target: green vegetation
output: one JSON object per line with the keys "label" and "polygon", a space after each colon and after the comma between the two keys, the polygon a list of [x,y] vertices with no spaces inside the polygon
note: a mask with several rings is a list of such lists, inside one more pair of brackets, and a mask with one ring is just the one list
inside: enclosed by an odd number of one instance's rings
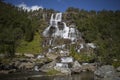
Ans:
{"label": "green vegetation", "polygon": [[113,59],[116,59],[118,64],[117,65],[119,64],[120,66],[120,54],[119,56],[120,48],[120,44],[119,46],[120,40],[120,18],[119,20],[120,16],[120,12],[119,10],[117,11],[110,11],[104,10],[96,12],[97,11],[89,11],[81,10],[74,8],[68,8],[68,13],[66,14],[71,14],[71,16],[67,16],[66,18],[69,18],[73,20],[70,22],[76,23],[78,29],[82,34],[82,36],[86,42],[92,42],[96,44],[97,44],[97,50],[96,48],[95,52],[97,56],[97,60],[101,63],[104,64],[108,64],[117,63],[113,61],[115,60]]}
{"label": "green vegetation", "polygon": [[75,47],[73,46],[71,46],[71,50],[70,53],[71,51],[70,55],[74,57],[74,59],[80,62],[89,62],[93,61],[96,57],[96,54],[91,51],[83,51],[80,53],[79,53],[75,51]]}
{"label": "green vegetation", "polygon": [[15,7],[9,4],[7,4],[3,2],[0,1],[0,53],[6,53],[8,57],[9,55],[10,57],[14,56],[14,54],[16,50],[16,48],[20,42],[18,42],[22,39],[24,39],[25,41],[29,41],[28,42],[33,40],[33,35],[34,31],[32,26],[31,24],[31,20],[27,18],[27,12],[26,12],[21,9]]}
{"label": "green vegetation", "polygon": [[[96,58],[98,62],[102,63],[103,64],[111,64],[115,66],[120,66],[120,54],[119,56],[120,48],[120,44],[119,46],[120,40],[120,11],[109,11],[105,10],[99,11],[87,11],[82,9],[80,10],[77,8],[75,8],[71,7],[67,9],[63,16],[64,21],[65,21],[69,24],[75,23],[77,27],[77,29],[81,32],[82,36],[86,43],[91,42],[96,44],[97,45],[97,49],[95,49],[95,55],[90,56],[86,55],[86,52],[80,53],[82,54],[78,54],[73,50],[75,49],[71,49],[71,55],[76,59],[80,61],[82,61],[89,62],[91,59]],[[31,12],[33,11],[28,12],[19,8],[16,7],[10,4],[7,4],[3,2],[0,0],[0,53],[4,53],[8,55],[7,56],[13,57],[15,52],[22,53],[39,53],[43,50],[47,50],[45,49],[46,48],[42,49],[42,39],[43,41],[42,34],[41,34],[45,28],[48,24],[48,22],[52,13],[56,12],[58,12],[51,9],[45,9],[41,10],[41,9]],[[97,58],[96,56],[97,54]]]}
{"label": "green vegetation", "polygon": [[[42,46],[42,39],[41,35],[40,35],[43,29],[42,28],[44,27],[41,27],[46,25],[46,24],[44,20],[42,19],[44,18],[37,17],[32,15],[36,12],[31,13],[33,12],[28,12],[20,8],[14,6],[10,4],[5,3],[1,1],[0,2],[0,53],[4,53],[9,57],[13,57],[15,52],[22,53],[40,53],[42,49],[41,44]],[[41,12],[40,14],[42,14]]]}
{"label": "green vegetation", "polygon": [[54,69],[50,69],[47,73],[49,75],[57,75],[59,72],[60,74],[60,72]]}
{"label": "green vegetation", "polygon": [[25,53],[33,53],[34,54],[39,53],[39,55],[42,50],[40,43],[41,44],[40,42],[42,42],[40,36],[41,35],[37,33],[34,35],[34,39],[30,42],[29,42],[22,40],[19,46],[17,47],[16,52],[20,53],[18,52]]}
{"label": "green vegetation", "polygon": [[81,54],[75,54],[72,56],[76,59],[74,60],[78,60],[80,62],[89,62],[95,58],[95,56],[94,55],[90,55],[83,53],[79,53]]}

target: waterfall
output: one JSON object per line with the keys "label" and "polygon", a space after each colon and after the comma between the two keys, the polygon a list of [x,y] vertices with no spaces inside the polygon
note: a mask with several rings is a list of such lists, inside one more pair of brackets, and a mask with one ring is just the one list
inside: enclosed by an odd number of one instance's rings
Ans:
{"label": "waterfall", "polygon": [[58,22],[61,22],[62,18],[62,13],[56,13],[55,17],[54,19],[54,14],[51,15],[50,24],[52,26],[57,25]]}
{"label": "waterfall", "polygon": [[62,13],[57,13],[55,19],[55,21],[60,22],[61,22],[62,18]]}
{"label": "waterfall", "polygon": [[[43,34],[43,36],[48,37],[52,37],[57,38],[55,37],[60,37],[64,39],[70,39],[72,41],[76,39],[77,39],[77,33],[76,35],[77,32],[75,28],[76,27],[68,27],[65,22],[62,22],[62,13],[55,13],[57,14],[53,14],[51,15],[50,24],[44,31]],[[57,23],[59,23],[63,24],[63,28],[61,31],[59,28],[59,24]]]}
{"label": "waterfall", "polygon": [[65,22],[63,22],[64,26],[63,33],[62,32],[63,36],[61,37],[65,38],[68,38],[69,28],[70,27],[67,27]]}

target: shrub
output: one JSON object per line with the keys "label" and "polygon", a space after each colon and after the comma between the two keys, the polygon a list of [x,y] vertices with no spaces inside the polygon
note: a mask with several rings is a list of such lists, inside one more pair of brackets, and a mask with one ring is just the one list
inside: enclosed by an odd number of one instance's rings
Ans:
{"label": "shrub", "polygon": [[56,75],[57,73],[61,73],[60,72],[54,69],[50,69],[47,73],[49,75]]}

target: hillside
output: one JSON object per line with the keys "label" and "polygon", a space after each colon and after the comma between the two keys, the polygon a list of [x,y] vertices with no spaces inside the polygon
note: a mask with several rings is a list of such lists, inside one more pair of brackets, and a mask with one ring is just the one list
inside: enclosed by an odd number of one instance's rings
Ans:
{"label": "hillside", "polygon": [[[46,9],[34,11],[32,12],[33,11],[28,12],[19,8],[16,7],[10,4],[6,4],[6,3],[0,1],[0,53],[3,53],[7,55],[13,57],[15,53],[31,53],[35,54],[44,53],[48,47],[42,47],[43,41],[44,41],[43,32],[48,26],[50,24],[49,21],[52,13],[54,13],[59,12],[51,9]],[[105,10],[99,11],[87,11],[82,9],[80,10],[76,8],[70,7],[63,13],[63,17],[62,18],[65,23],[66,21],[67,26],[71,25],[69,24],[73,24],[77,25],[75,27],[80,33],[81,31],[81,35],[84,40],[85,43],[93,43],[97,45],[97,47],[94,51],[94,52],[96,55],[95,59],[100,62],[104,64],[112,64],[115,66],[116,66],[120,65],[120,54],[119,56],[120,48],[120,44],[119,46],[120,40],[120,11],[109,11]],[[76,53],[74,45],[73,46],[69,48],[73,56],[76,56],[77,56],[78,59],[79,57],[78,53],[77,55],[74,53]],[[59,40],[59,43],[65,42],[66,41]]]}

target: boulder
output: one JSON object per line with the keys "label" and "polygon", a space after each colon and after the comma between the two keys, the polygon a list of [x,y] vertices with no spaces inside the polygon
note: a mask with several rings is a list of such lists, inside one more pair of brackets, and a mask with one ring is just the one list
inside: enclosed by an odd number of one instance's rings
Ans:
{"label": "boulder", "polygon": [[94,72],[96,70],[96,66],[95,63],[83,63],[82,66],[82,71],[90,71]]}
{"label": "boulder", "polygon": [[73,57],[61,57],[61,62],[64,63],[72,63],[73,61]]}
{"label": "boulder", "polygon": [[9,70],[9,73],[13,73],[16,72],[16,69],[13,69]]}
{"label": "boulder", "polygon": [[42,59],[46,57],[43,55],[39,55],[38,54],[37,59]]}
{"label": "boulder", "polygon": [[19,69],[24,70],[32,70],[34,66],[34,64],[30,62],[24,62],[20,63],[20,65],[18,67]]}
{"label": "boulder", "polygon": [[22,56],[24,54],[20,53],[15,53],[16,56]]}
{"label": "boulder", "polygon": [[118,73],[119,71],[120,73],[120,66],[116,69]]}
{"label": "boulder", "polygon": [[[109,65],[105,65],[99,68],[94,72],[95,75],[95,79],[98,79],[103,80],[101,79],[106,80],[117,80],[113,78],[115,78],[115,70],[113,66]],[[110,79],[107,79],[108,78]]]}
{"label": "boulder", "polygon": [[6,55],[2,53],[0,53],[0,58],[4,58]]}
{"label": "boulder", "polygon": [[69,51],[67,50],[60,50],[59,54],[60,52],[60,56],[68,56],[69,55]]}
{"label": "boulder", "polygon": [[34,66],[34,71],[39,71],[39,66],[35,65],[37,66]]}
{"label": "boulder", "polygon": [[82,67],[78,61],[75,61],[73,64],[72,68],[71,69],[73,73],[80,73],[82,69]]}
{"label": "boulder", "polygon": [[7,70],[2,70],[1,69],[0,74],[8,74],[10,72]]}
{"label": "boulder", "polygon": [[59,56],[58,54],[48,53],[46,55],[47,58],[54,60]]}
{"label": "boulder", "polygon": [[53,61],[49,63],[43,65],[39,70],[43,72],[48,72],[50,70],[54,69],[54,67],[56,63],[56,61]]}
{"label": "boulder", "polygon": [[34,58],[34,55],[32,54],[25,53],[24,56],[30,58]]}
{"label": "boulder", "polygon": [[56,63],[56,66],[55,64],[54,69],[58,71],[67,75],[71,74],[71,70],[68,68],[68,64],[60,63]]}

